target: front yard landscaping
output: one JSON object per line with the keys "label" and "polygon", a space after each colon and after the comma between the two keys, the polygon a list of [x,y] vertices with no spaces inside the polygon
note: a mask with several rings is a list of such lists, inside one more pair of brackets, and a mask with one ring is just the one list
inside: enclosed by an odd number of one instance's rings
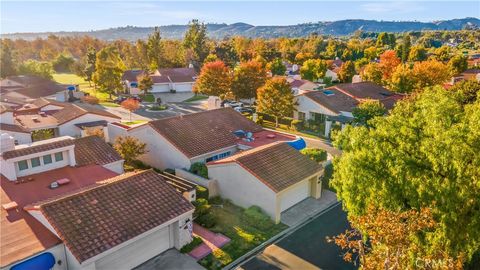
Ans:
{"label": "front yard landscaping", "polygon": [[282,231],[288,227],[283,224],[276,224],[257,207],[251,207],[247,209],[242,208],[233,204],[227,200],[223,200],[219,198],[214,198],[210,200],[211,206],[209,210],[209,215],[215,220],[215,224],[209,229],[214,232],[223,234],[231,239],[231,242],[199,261],[200,264],[208,269],[219,269],[228,264]]}
{"label": "front yard landscaping", "polygon": [[146,120],[136,120],[132,121],[122,122],[122,124],[130,126],[144,123],[149,122]]}
{"label": "front yard landscaping", "polygon": [[208,99],[208,96],[196,94],[196,95],[184,101],[185,102],[193,102],[201,100]]}
{"label": "front yard landscaping", "polygon": [[148,94],[146,95],[140,95],[141,98],[143,102],[148,102],[152,103],[155,102],[155,98],[153,94]]}
{"label": "front yard landscaping", "polygon": [[[109,94],[105,93],[102,93],[94,89],[93,84],[93,82],[91,86],[87,81],[75,74],[69,73],[54,73],[53,76],[54,81],[55,81],[61,84],[68,84],[79,85],[80,90],[91,95],[96,97],[101,101],[106,101],[110,100]],[[112,99],[116,97],[112,95]]]}

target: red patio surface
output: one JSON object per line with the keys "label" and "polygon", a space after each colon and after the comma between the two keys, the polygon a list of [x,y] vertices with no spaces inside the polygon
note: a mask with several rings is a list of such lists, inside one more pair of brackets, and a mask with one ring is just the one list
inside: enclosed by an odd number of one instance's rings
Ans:
{"label": "red patio surface", "polygon": [[197,260],[199,260],[205,257],[211,253],[215,250],[221,247],[230,242],[230,239],[222,234],[218,233],[214,233],[207,229],[199,225],[194,223],[193,226],[193,235],[202,238],[203,242],[202,244],[192,250],[189,254],[192,257]]}

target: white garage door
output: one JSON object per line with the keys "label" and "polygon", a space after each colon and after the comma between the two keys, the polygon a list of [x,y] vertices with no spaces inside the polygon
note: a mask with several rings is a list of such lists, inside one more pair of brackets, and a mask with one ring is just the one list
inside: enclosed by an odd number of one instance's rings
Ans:
{"label": "white garage door", "polygon": [[127,269],[131,269],[170,248],[173,247],[173,241],[170,240],[170,227],[167,227],[136,241],[131,244],[120,249],[111,254],[110,254],[96,262],[96,269],[99,270]]}
{"label": "white garage door", "polygon": [[310,195],[310,185],[308,180],[307,180],[288,191],[281,196],[281,204],[280,202],[282,212],[286,210],[301,201],[309,197]]}
{"label": "white garage door", "polygon": [[170,88],[168,84],[154,84],[152,88],[151,92],[155,93],[158,92],[170,92]]}
{"label": "white garage door", "polygon": [[191,83],[179,83],[175,84],[176,91],[179,92],[192,92],[192,88],[193,88]]}

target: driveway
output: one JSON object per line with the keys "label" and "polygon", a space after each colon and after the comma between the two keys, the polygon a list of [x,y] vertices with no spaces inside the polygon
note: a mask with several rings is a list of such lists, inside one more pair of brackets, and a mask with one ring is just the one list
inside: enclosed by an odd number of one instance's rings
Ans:
{"label": "driveway", "polygon": [[282,211],[281,218],[281,222],[289,226],[290,227],[294,227],[306,221],[310,218],[315,216],[324,210],[331,206],[337,202],[336,194],[334,192],[324,189],[323,188],[321,198],[317,199],[310,197],[304,200],[283,212]]}
{"label": "driveway", "polygon": [[347,214],[342,210],[341,204],[338,204],[327,211],[301,227],[297,230],[269,246],[258,255],[240,266],[238,269],[251,270],[269,269],[273,270],[282,269],[288,269],[295,270],[299,269],[350,270],[358,269],[358,267],[344,261],[342,257],[342,250],[333,243],[329,243],[325,240],[327,236],[334,236],[339,234],[350,228],[347,218]]}
{"label": "driveway", "polygon": [[185,254],[180,253],[177,249],[170,249],[153,258],[133,269],[138,270],[156,270],[160,269],[165,270],[206,270],[202,266],[197,263],[193,258]]}

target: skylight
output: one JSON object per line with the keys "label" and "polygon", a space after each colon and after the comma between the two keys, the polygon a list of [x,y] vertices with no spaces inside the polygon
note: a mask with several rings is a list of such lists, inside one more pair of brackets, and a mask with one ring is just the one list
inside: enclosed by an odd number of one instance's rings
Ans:
{"label": "skylight", "polygon": [[334,95],[334,92],[330,90],[324,90],[323,92],[326,96],[330,96]]}

